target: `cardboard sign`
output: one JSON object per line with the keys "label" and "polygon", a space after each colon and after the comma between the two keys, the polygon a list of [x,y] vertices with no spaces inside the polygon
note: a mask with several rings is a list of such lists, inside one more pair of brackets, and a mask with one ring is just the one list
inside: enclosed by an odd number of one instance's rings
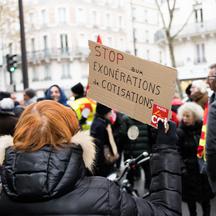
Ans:
{"label": "cardboard sign", "polygon": [[177,72],[176,69],[168,67],[130,55],[120,51],[98,44],[92,41],[89,41],[89,47],[91,51],[89,57],[89,90],[87,96],[117,111],[122,112],[135,119],[153,126],[157,128],[157,123],[160,119],[167,121],[171,114],[170,108],[172,99],[175,92],[175,88]]}

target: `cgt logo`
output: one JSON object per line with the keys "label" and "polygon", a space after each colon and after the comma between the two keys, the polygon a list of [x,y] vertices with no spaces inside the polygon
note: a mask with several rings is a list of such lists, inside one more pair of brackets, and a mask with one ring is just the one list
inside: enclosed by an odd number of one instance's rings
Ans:
{"label": "cgt logo", "polygon": [[160,121],[160,120],[166,124],[168,122],[168,118],[169,110],[165,108],[155,104],[153,106],[153,110],[151,120],[151,124],[152,126],[157,128],[158,121]]}

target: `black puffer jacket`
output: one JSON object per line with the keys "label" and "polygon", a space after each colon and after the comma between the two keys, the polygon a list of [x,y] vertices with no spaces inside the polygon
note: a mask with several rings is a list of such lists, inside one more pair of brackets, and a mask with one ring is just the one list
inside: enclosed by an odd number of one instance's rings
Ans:
{"label": "black puffer jacket", "polygon": [[136,199],[125,193],[120,191],[119,187],[112,182],[102,177],[85,177],[85,167],[91,167],[92,163],[92,154],[94,151],[88,138],[83,143],[84,135],[76,135],[76,139],[72,138],[72,142],[76,144],[78,139],[81,145],[70,144],[72,145],[61,149],[55,150],[48,145],[36,152],[25,152],[15,151],[11,148],[7,149],[3,173],[3,190],[0,196],[0,209],[1,215],[62,215],[87,215],[138,216],[144,215],[145,216],[175,216],[181,214],[181,201],[180,190],[181,186],[179,156],[175,149],[160,148],[156,149],[152,157],[153,171],[152,169],[153,176],[151,189],[151,194],[148,200],[144,200],[140,198]]}
{"label": "black puffer jacket", "polygon": [[[151,146],[150,145],[150,137],[148,125],[145,124],[129,117],[125,115],[124,115],[122,119],[121,132],[122,141],[124,146],[124,152],[125,158],[129,158],[132,157],[134,158],[138,156],[144,152],[145,151],[149,153],[150,153]],[[133,126],[137,131],[137,137],[132,139],[129,138],[128,133]]]}

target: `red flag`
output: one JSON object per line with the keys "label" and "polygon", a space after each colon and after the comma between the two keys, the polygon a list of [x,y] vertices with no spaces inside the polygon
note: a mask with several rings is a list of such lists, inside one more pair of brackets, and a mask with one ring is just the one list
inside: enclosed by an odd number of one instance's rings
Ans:
{"label": "red flag", "polygon": [[89,84],[87,84],[85,94],[86,96],[89,90]]}
{"label": "red flag", "polygon": [[97,43],[102,44],[102,40],[99,34],[97,37]]}

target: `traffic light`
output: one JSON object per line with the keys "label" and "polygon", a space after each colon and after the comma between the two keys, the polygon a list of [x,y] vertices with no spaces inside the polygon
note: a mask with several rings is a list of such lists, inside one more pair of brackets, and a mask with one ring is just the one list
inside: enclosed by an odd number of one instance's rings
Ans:
{"label": "traffic light", "polygon": [[15,71],[17,67],[17,55],[15,54],[16,55],[7,54],[6,57],[7,71],[10,73],[16,72]]}

